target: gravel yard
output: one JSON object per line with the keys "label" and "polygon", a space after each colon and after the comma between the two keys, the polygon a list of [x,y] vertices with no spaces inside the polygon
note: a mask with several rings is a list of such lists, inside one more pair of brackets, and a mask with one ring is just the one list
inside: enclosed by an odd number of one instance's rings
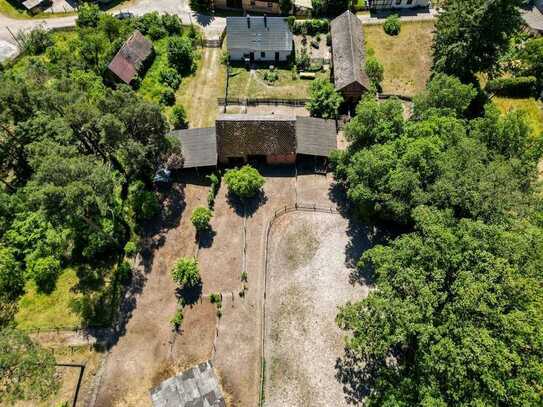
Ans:
{"label": "gravel yard", "polygon": [[265,358],[266,362],[266,385],[265,394],[266,406],[347,406],[342,390],[342,386],[335,378],[335,366],[337,358],[343,354],[342,334],[335,322],[338,306],[361,298],[367,295],[369,287],[349,284],[349,277],[352,270],[347,266],[348,222],[337,214],[315,213],[291,213],[278,219],[273,227],[270,238],[269,267],[267,277]]}

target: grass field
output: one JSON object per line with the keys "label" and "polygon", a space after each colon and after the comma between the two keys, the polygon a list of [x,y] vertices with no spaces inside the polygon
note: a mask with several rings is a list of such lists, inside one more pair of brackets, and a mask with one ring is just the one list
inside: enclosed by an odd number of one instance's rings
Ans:
{"label": "grass field", "polygon": [[502,113],[505,113],[511,110],[521,109],[527,112],[527,118],[532,130],[533,136],[540,136],[543,131],[543,103],[535,98],[515,98],[495,97],[491,100],[495,103]]}
{"label": "grass field", "polygon": [[41,13],[34,15],[29,14],[26,10],[21,7],[19,7],[15,1],[4,0],[0,0],[0,13],[8,17],[16,19],[40,19],[56,17],[72,15],[76,14],[75,12],[61,13]]}
{"label": "grass field", "polygon": [[384,65],[384,80],[382,84],[384,93],[392,93],[412,96],[423,90],[429,77],[432,63],[432,46],[434,23],[430,21],[402,23],[400,35],[396,36],[390,36],[385,33],[382,25],[364,25],[366,46],[368,50],[372,49],[376,57]]}
{"label": "grass field", "polygon": [[[303,99],[309,97],[309,93],[311,80],[295,79],[292,78],[292,73],[290,69],[276,69],[279,77],[275,83],[269,85],[264,79],[264,75],[267,70],[263,69],[250,71],[243,67],[233,67],[229,82],[228,97],[239,98],[272,98]],[[321,72],[316,76],[321,77],[329,77],[329,72]]]}
{"label": "grass field", "polygon": [[26,289],[26,293],[19,301],[19,309],[15,318],[18,328],[23,329],[53,329],[57,327],[78,327],[81,323],[80,315],[72,310],[72,302],[80,296],[73,290],[79,281],[75,271],[71,269],[67,269],[60,276],[57,282],[55,290],[50,294],[38,293],[35,284],[32,282],[27,283]]}

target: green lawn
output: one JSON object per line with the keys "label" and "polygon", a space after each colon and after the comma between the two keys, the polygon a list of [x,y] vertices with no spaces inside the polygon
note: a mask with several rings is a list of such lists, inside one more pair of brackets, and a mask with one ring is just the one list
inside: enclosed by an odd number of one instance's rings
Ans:
{"label": "green lawn", "polygon": [[18,5],[17,1],[4,0],[0,0],[0,13],[8,17],[16,19],[40,19],[56,17],[73,15],[77,14],[75,12],[63,13],[41,13],[34,15],[29,14],[25,9]]}
{"label": "green lawn", "polygon": [[19,309],[15,318],[18,328],[23,329],[41,329],[45,330],[57,328],[64,328],[77,327],[81,325],[81,316],[72,310],[72,302],[81,296],[73,290],[79,281],[74,269],[66,269],[59,277],[54,291],[50,294],[38,293],[34,282],[27,282],[25,295],[20,298],[19,303]]}
{"label": "green lawn", "polygon": [[392,93],[412,96],[423,90],[429,77],[432,64],[432,47],[434,22],[430,21],[401,23],[401,33],[397,36],[389,36],[384,32],[382,24],[376,25],[365,25],[364,29],[366,46],[369,53],[374,52],[375,56],[384,66],[384,80],[382,84],[384,93]]}
{"label": "green lawn", "polygon": [[527,112],[527,118],[532,130],[533,136],[540,136],[543,131],[543,103],[535,98],[513,98],[499,97],[495,96],[492,100],[503,114],[511,110],[521,109]]}
{"label": "green lawn", "polygon": [[[264,79],[264,75],[267,69],[259,69],[251,72],[244,67],[233,67],[231,70],[231,75],[229,79],[228,97],[237,98],[275,98],[298,99],[308,98],[310,90],[311,80],[297,79],[292,79],[292,73],[290,69],[277,69],[279,79],[272,84],[268,84]],[[329,72],[320,72],[316,76],[329,78]]]}

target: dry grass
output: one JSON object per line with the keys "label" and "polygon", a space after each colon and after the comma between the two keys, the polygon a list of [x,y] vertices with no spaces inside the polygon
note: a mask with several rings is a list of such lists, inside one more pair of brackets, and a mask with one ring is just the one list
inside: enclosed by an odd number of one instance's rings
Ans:
{"label": "dry grass", "polygon": [[382,25],[368,25],[364,26],[366,45],[368,50],[372,49],[376,57],[384,65],[384,80],[382,84],[383,92],[407,95],[413,96],[423,90],[429,77],[432,63],[432,47],[434,23],[429,21],[402,23],[400,35],[396,36],[390,36],[385,33]]}
{"label": "dry grass", "polygon": [[288,265],[291,269],[305,265],[315,254],[319,246],[319,242],[309,224],[306,223],[302,223],[291,233],[286,236],[286,256]]}
{"label": "dry grass", "polygon": [[533,136],[537,137],[541,135],[543,131],[543,103],[535,98],[517,98],[495,97],[492,100],[500,110],[504,114],[512,110],[524,110],[527,114],[527,119],[528,123],[531,127]]}
{"label": "dry grass", "polygon": [[224,97],[224,90],[226,78],[226,67],[220,62],[222,50],[217,48],[204,48],[202,51],[202,57],[199,63],[196,73],[190,77],[184,79],[179,91],[177,92],[176,97],[177,101],[185,107],[190,127],[208,127],[213,126],[218,110],[218,105],[217,98]]}

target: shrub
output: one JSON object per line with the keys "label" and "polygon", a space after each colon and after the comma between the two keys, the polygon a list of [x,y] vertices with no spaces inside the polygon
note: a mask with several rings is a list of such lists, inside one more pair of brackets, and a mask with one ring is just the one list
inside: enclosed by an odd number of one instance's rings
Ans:
{"label": "shrub", "polygon": [[36,261],[29,265],[29,272],[30,276],[35,282],[39,291],[49,293],[53,291],[55,287],[57,279],[61,271],[60,261],[56,258],[51,256],[37,259]]}
{"label": "shrub", "polygon": [[524,97],[533,96],[536,94],[537,84],[537,78],[533,76],[525,76],[527,77],[522,77],[500,78],[489,81],[486,86],[486,91],[488,92],[511,97]]}
{"label": "shrub", "polygon": [[187,128],[188,124],[185,108],[181,105],[178,104],[174,106],[173,107],[170,114],[170,122],[173,128],[176,129],[180,129]]}
{"label": "shrub", "polygon": [[170,323],[174,329],[178,330],[182,324],[184,319],[183,311],[181,309],[177,309],[174,315],[170,321]]}
{"label": "shrub", "polygon": [[167,32],[162,25],[152,25],[149,29],[147,34],[151,37],[152,40],[158,40],[165,37],[168,33]]}
{"label": "shrub", "polygon": [[264,184],[265,180],[256,169],[249,165],[245,165],[240,169],[231,169],[226,172],[224,178],[230,193],[243,199],[247,199],[256,196]]}
{"label": "shrub", "polygon": [[369,78],[372,82],[375,87],[379,88],[382,81],[384,77],[384,68],[382,64],[374,57],[369,57],[366,61],[365,66],[365,70]]}
{"label": "shrub", "polygon": [[162,25],[169,35],[180,35],[182,32],[182,25],[181,21],[177,15],[165,14],[161,16],[161,19]]}
{"label": "shrub", "polygon": [[213,208],[215,199],[220,187],[220,174],[212,173],[214,174],[207,175],[207,177],[211,183],[210,187],[210,191],[209,191],[207,200],[208,202],[208,206],[211,210]]}
{"label": "shrub", "polygon": [[154,192],[145,190],[145,185],[140,181],[136,181],[129,186],[129,202],[137,220],[142,221],[148,220],[157,215],[160,211],[160,205]]}
{"label": "shrub", "polygon": [[298,79],[298,71],[296,65],[293,65],[291,69],[291,76],[292,80],[294,80]]}
{"label": "shrub", "polygon": [[217,310],[217,317],[220,318],[221,318],[222,314],[222,297],[220,293],[211,293],[209,299],[210,297],[210,302],[216,306]]}
{"label": "shrub", "polygon": [[171,106],[175,104],[175,92],[172,88],[168,87],[167,87],[162,90],[162,91],[160,95],[160,103],[166,106]]}
{"label": "shrub", "polygon": [[401,24],[399,16],[395,14],[388,16],[383,26],[384,30],[388,35],[395,36],[399,34],[401,29]]}
{"label": "shrub", "polygon": [[306,49],[304,47],[301,52],[297,57],[296,64],[297,68],[301,71],[306,70],[310,65],[310,58]]}
{"label": "shrub", "polygon": [[124,252],[127,257],[132,258],[137,254],[138,250],[138,246],[134,241],[131,241],[127,242],[124,248]]}
{"label": "shrub", "polygon": [[327,79],[316,79],[311,83],[310,94],[310,100],[306,107],[310,111],[311,116],[329,119],[336,117],[340,106],[343,100],[342,96],[337,92],[332,84]]}
{"label": "shrub", "polygon": [[179,72],[183,73],[187,73],[192,71],[194,67],[194,58],[193,45],[191,41],[188,37],[185,36],[181,37],[175,37],[169,38],[167,50],[169,64]]}
{"label": "shrub", "polygon": [[327,33],[326,36],[326,44],[327,46],[331,46],[332,44],[332,40],[331,33]]}
{"label": "shrub", "polygon": [[207,230],[211,227],[209,223],[213,215],[211,209],[204,207],[198,207],[193,210],[191,217],[191,221],[193,225],[197,231],[202,231]]}
{"label": "shrub", "polygon": [[279,78],[278,74],[275,69],[269,69],[271,70],[267,70],[264,75],[264,80],[270,84],[272,84],[278,80]]}
{"label": "shrub", "polygon": [[175,90],[178,89],[181,82],[181,77],[177,71],[173,68],[167,67],[159,73],[159,82]]}
{"label": "shrub", "polygon": [[119,279],[119,281],[123,284],[127,284],[130,280],[132,276],[132,269],[131,264],[126,261],[123,261],[118,265],[117,270],[117,275]]}
{"label": "shrub", "polygon": [[292,26],[292,30],[295,35],[309,35],[313,36],[319,34],[327,34],[329,31],[329,21],[326,19],[308,19],[310,20],[297,21],[293,19]]}
{"label": "shrub", "polygon": [[167,33],[162,24],[162,19],[158,13],[158,12],[145,13],[142,17],[141,17],[136,20],[135,26],[138,30],[144,34],[147,34],[151,36],[151,38],[156,39],[164,37]]}
{"label": "shrub", "polygon": [[44,28],[40,26],[27,33],[22,31],[17,35],[17,39],[20,44],[22,44],[22,50],[27,53],[31,55],[38,55],[44,52],[53,45],[50,33]]}
{"label": "shrub", "polygon": [[182,257],[175,264],[171,272],[172,277],[175,283],[176,283],[181,287],[194,287],[200,283],[200,279],[198,263],[196,258]]}
{"label": "shrub", "polygon": [[98,25],[101,12],[98,6],[94,4],[87,3],[83,3],[83,4],[78,10],[78,17],[76,23],[78,27],[90,27],[94,28]]}

